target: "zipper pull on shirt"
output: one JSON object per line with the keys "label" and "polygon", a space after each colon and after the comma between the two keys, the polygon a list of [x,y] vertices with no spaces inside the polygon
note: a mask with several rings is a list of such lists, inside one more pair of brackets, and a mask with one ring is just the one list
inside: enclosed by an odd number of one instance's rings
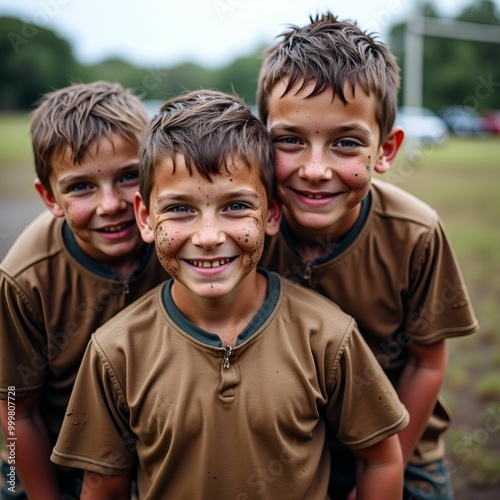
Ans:
{"label": "zipper pull on shirt", "polygon": [[230,359],[233,354],[233,348],[229,345],[224,346],[223,361],[222,365],[220,369],[221,373],[220,383],[218,389],[218,396],[226,403],[234,401],[236,397],[236,387],[238,386],[240,377],[239,373],[238,364],[234,358],[230,364]]}
{"label": "zipper pull on shirt", "polygon": [[304,266],[302,279],[306,281],[308,281],[310,278],[312,274],[313,268],[313,263],[311,262],[306,262]]}
{"label": "zipper pull on shirt", "polygon": [[229,359],[232,354],[232,348],[230,345],[226,345],[225,350],[223,357],[223,368],[227,369],[230,368],[230,363]]}

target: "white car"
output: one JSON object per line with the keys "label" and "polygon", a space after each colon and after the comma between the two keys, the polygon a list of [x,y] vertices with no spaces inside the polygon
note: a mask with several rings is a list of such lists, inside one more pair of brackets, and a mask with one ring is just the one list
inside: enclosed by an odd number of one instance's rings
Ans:
{"label": "white car", "polygon": [[439,117],[429,109],[425,108],[409,107],[398,107],[395,125],[403,127],[405,134],[405,142],[417,142],[437,145],[441,145],[445,143],[449,136],[448,128],[444,120]]}

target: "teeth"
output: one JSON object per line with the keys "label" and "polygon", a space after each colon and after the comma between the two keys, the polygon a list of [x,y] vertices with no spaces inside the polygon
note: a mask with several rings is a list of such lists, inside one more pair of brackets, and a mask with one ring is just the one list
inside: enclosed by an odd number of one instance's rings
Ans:
{"label": "teeth", "polygon": [[112,227],[109,227],[103,228],[103,232],[110,233],[117,232],[123,230],[126,226],[126,224],[120,224],[120,225]]}
{"label": "teeth", "polygon": [[320,199],[325,197],[329,195],[317,195],[307,194],[306,196],[311,199]]}
{"label": "teeth", "polygon": [[210,268],[214,267],[218,267],[224,264],[229,262],[231,260],[228,258],[224,259],[223,259],[216,261],[198,261],[190,260],[189,263],[197,267]]}

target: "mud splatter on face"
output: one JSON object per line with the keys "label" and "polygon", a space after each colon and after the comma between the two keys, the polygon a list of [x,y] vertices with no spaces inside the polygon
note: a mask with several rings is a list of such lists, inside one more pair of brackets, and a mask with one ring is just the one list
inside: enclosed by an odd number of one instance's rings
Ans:
{"label": "mud splatter on face", "polygon": [[156,245],[155,245],[160,262],[164,268],[172,277],[176,277],[178,273],[176,269],[171,265],[172,259],[170,256],[172,249],[172,242],[176,239],[173,237],[169,237],[169,233],[160,225],[157,229]]}
{"label": "mud splatter on face", "polygon": [[365,166],[366,171],[369,172],[371,171],[371,155],[369,155],[368,158],[368,162]]}

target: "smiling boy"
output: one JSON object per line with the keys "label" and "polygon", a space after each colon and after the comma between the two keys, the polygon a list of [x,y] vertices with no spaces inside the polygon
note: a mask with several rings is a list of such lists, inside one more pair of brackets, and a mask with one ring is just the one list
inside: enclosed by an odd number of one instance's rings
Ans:
{"label": "smiling boy", "polygon": [[[410,423],[399,435],[406,467],[404,499],[448,499],[452,497],[451,482],[446,470],[443,433],[449,425],[450,415],[439,394],[447,364],[446,339],[473,333],[478,326],[454,252],[439,217],[431,207],[396,187],[372,178],[374,172],[382,174],[388,171],[403,141],[404,130],[393,126],[396,113],[399,72],[395,59],[386,46],[348,21],[339,21],[332,13],[326,13],[302,27],[293,26],[283,34],[279,42],[267,50],[260,73],[258,88],[259,115],[270,131],[276,155],[277,191],[284,215],[280,233],[267,242],[260,265],[307,286],[332,300],[355,319],[365,339],[396,388],[400,398],[410,412]],[[354,498],[356,459],[342,444],[335,442],[332,447],[332,470],[331,493],[334,498]]]}
{"label": "smiling boy", "polygon": [[147,124],[148,118],[141,100],[118,84],[99,81],[87,84],[75,84],[45,95],[32,115],[31,134],[37,177],[35,187],[48,209],[25,229],[8,252],[0,266],[0,380],[1,418],[5,435],[11,437],[8,428],[12,411],[7,399],[15,393],[15,469],[22,482],[3,492],[7,498],[78,498],[83,473],[54,467],[49,458],[58,434],[80,362],[92,332],[117,312],[167,277],[154,252],[153,246],[144,243],[136,223],[133,203],[139,184],[139,139]]}
{"label": "smiling boy", "polygon": [[217,92],[200,90],[167,101],[145,134],[141,148],[141,195],[136,198],[135,211],[143,239],[155,243],[159,259],[172,277],[96,331],[86,352],[52,460],[61,465],[86,469],[82,498],[126,498],[136,456],[140,498],[281,499],[326,498],[329,475],[329,457],[325,442],[327,429],[352,450],[361,462],[357,481],[359,498],[400,499],[402,488],[401,452],[395,434],[407,425],[407,414],[350,317],[320,295],[257,268],[266,236],[277,233],[282,210],[274,199],[273,158],[272,144],[266,129],[238,98]]}

